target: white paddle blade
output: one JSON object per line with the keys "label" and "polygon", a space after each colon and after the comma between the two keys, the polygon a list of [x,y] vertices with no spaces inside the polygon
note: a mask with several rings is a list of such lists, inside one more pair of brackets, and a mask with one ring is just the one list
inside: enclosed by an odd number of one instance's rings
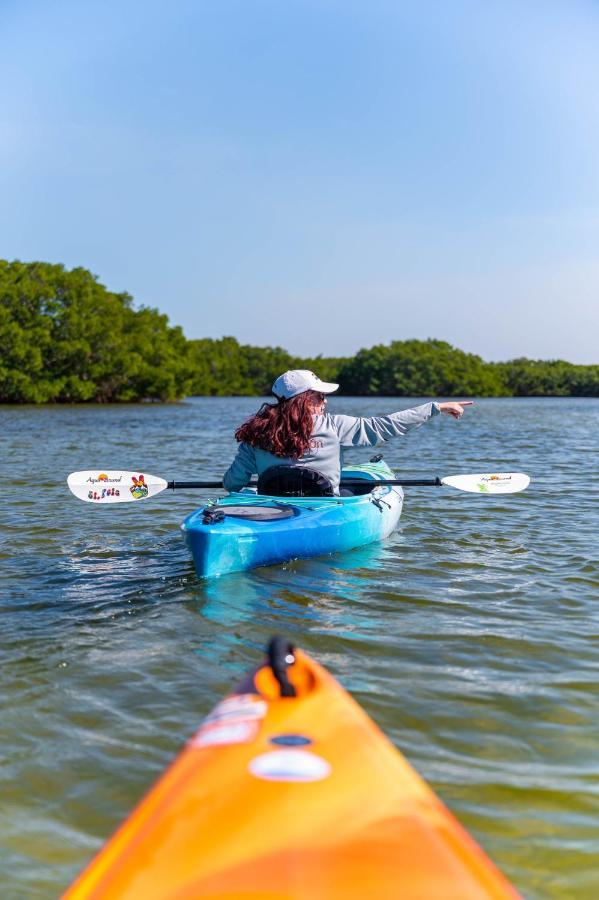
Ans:
{"label": "white paddle blade", "polygon": [[523,473],[500,473],[492,474],[474,474],[449,476],[441,479],[443,484],[468,492],[488,494],[498,494],[515,493],[526,489],[530,482],[530,477]]}
{"label": "white paddle blade", "polygon": [[138,472],[132,472],[96,469],[71,473],[67,480],[68,487],[77,498],[84,501],[103,504],[129,502],[148,498],[164,490],[167,486],[167,481],[159,477]]}

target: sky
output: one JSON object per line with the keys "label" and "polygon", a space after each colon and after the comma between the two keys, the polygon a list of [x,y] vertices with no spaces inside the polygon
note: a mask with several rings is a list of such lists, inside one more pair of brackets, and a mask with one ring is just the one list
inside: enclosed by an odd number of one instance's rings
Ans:
{"label": "sky", "polygon": [[112,291],[128,291],[137,303],[159,308],[191,338],[233,336],[245,344],[280,346],[298,355],[351,356],[360,348],[396,340],[434,337],[493,361],[525,356],[599,364],[599,3],[594,0],[209,0],[101,0],[0,0],[0,258],[88,267]]}

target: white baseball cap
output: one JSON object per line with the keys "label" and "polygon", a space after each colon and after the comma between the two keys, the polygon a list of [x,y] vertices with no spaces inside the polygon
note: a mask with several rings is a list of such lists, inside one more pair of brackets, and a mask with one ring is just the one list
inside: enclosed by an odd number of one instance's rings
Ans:
{"label": "white baseball cap", "polygon": [[338,390],[339,385],[334,383],[328,383],[321,380],[310,370],[289,370],[277,378],[272,387],[272,392],[278,399],[289,399],[309,390],[313,390],[325,394],[332,393]]}

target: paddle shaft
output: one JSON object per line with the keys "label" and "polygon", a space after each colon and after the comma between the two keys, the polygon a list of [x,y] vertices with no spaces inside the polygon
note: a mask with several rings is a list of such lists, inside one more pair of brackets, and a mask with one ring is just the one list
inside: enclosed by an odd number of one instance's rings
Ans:
{"label": "paddle shaft", "polygon": [[[405,479],[383,480],[353,479],[347,478],[341,479],[340,486],[351,486],[351,487],[368,485],[381,486],[434,486],[438,487],[442,486],[442,481],[439,477],[432,479]],[[184,489],[223,488],[222,482],[216,481],[169,481],[166,488],[171,490]],[[255,487],[257,482],[249,482],[247,486]]]}

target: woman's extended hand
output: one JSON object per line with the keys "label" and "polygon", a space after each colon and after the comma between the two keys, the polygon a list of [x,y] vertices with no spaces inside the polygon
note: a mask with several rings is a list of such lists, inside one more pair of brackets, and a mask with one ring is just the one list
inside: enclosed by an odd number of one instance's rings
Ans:
{"label": "woman's extended hand", "polygon": [[463,415],[465,406],[473,405],[473,401],[460,401],[458,402],[444,402],[438,404],[441,413],[447,414],[459,420]]}

